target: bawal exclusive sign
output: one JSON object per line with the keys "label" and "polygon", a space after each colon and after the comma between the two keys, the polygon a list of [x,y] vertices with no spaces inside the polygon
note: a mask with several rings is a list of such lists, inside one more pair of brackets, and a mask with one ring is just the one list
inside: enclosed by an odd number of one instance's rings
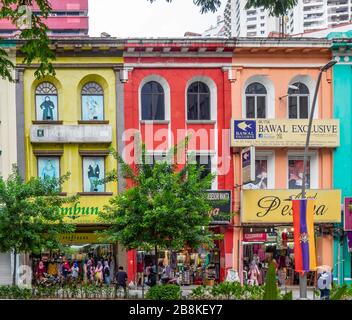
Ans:
{"label": "bawal exclusive sign", "polygon": [[[308,119],[257,119],[253,120],[239,119],[233,119],[231,122],[231,147],[238,147],[256,146],[265,147],[304,147],[305,145],[308,129]],[[338,147],[340,144],[340,135],[339,120],[333,119],[313,120],[310,144],[311,147]]]}
{"label": "bawal exclusive sign", "polygon": [[[292,203],[291,199],[301,199],[301,191],[297,189],[279,190],[267,189],[265,190],[242,190],[242,198],[241,221],[243,223],[293,223],[292,210]],[[306,193],[307,197],[316,199],[316,205],[314,209],[314,223],[339,223],[341,220],[341,194],[340,190],[307,190]]]}

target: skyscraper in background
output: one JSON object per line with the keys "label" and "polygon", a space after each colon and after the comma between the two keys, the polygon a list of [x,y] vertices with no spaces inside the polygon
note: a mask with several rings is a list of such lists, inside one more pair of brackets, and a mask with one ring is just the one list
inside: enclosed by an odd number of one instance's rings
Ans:
{"label": "skyscraper in background", "polygon": [[[47,25],[49,29],[48,34],[52,36],[88,36],[89,23],[88,12],[88,0],[50,0],[52,11],[49,17],[44,21]],[[0,23],[0,36],[6,37],[13,36],[18,32],[16,26],[15,26],[7,20],[1,18]],[[39,10],[37,6],[34,6],[32,10],[34,14],[39,14]]]}
{"label": "skyscraper in background", "polygon": [[[298,0],[296,7],[288,13],[284,20],[284,32],[291,35],[300,34],[317,30],[331,28],[351,22],[352,18],[352,0]],[[225,29],[226,36],[237,37],[266,37],[273,33],[280,33],[280,19],[269,16],[268,11],[262,8],[257,8],[245,9],[247,0],[228,0],[224,11]]]}

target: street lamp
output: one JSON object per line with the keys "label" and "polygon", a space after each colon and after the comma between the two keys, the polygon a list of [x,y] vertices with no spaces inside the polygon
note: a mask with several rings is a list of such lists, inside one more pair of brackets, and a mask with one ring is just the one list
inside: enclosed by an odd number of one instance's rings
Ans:
{"label": "street lamp", "polygon": [[[318,77],[316,85],[310,113],[308,128],[304,153],[303,169],[302,186],[302,190],[301,194],[302,199],[306,199],[306,179],[307,161],[307,157],[310,139],[312,123],[313,119],[316,102],[322,75],[322,73],[326,71],[338,62],[335,60],[331,60],[325,65],[321,68]],[[300,299],[307,299],[307,272],[302,275],[300,273]]]}

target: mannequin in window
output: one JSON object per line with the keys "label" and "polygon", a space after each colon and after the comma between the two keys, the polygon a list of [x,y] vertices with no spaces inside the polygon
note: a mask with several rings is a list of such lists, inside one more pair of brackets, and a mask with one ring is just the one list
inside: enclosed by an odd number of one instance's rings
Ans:
{"label": "mannequin in window", "polygon": [[47,160],[46,163],[46,164],[42,171],[42,176],[44,179],[49,178],[56,178],[55,168],[51,160]]}
{"label": "mannequin in window", "polygon": [[88,178],[90,182],[90,192],[97,192],[98,190],[97,182],[98,182],[100,174],[100,168],[96,161],[95,163],[94,161],[94,165],[89,165],[88,170]]}
{"label": "mannequin in window", "polygon": [[54,103],[51,101],[49,96],[46,96],[44,101],[40,106],[40,108],[43,112],[42,120],[53,120],[53,110],[55,107]]}
{"label": "mannequin in window", "polygon": [[87,101],[88,119],[91,120],[97,120],[98,118],[98,110],[99,106],[97,102],[94,98],[95,97],[89,97]]}

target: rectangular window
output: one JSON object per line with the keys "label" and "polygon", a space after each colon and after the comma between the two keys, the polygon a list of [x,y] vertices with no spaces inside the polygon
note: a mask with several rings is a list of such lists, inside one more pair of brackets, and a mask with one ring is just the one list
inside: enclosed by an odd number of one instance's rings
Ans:
{"label": "rectangular window", "polygon": [[[303,156],[289,156],[288,159],[288,181],[289,181],[288,185],[289,189],[298,189],[302,188],[303,168]],[[307,158],[306,180],[306,188],[309,189],[310,187],[310,157]]]}
{"label": "rectangular window", "polygon": [[300,99],[300,119],[308,119],[308,96],[301,96]]}
{"label": "rectangular window", "polygon": [[293,96],[289,96],[289,118],[296,119],[297,119],[298,115],[297,111],[297,97]]}
{"label": "rectangular window", "polygon": [[105,157],[97,157],[91,156],[93,157],[83,157],[83,192],[105,192],[105,184],[99,184],[98,181],[105,178]]}
{"label": "rectangular window", "polygon": [[37,163],[38,177],[43,178],[41,179],[52,178],[59,178],[60,176],[60,158],[58,157],[38,157],[37,159]]}
{"label": "rectangular window", "polygon": [[247,96],[246,99],[246,118],[255,118],[255,97],[253,96]]}
{"label": "rectangular window", "polygon": [[91,121],[100,120],[104,120],[104,96],[102,95],[82,95],[82,120],[86,121],[93,120]]}
{"label": "rectangular window", "polygon": [[48,95],[36,94],[36,118],[37,120],[46,121],[54,121],[58,120],[58,99],[57,95]]}
{"label": "rectangular window", "polygon": [[266,118],[266,97],[264,96],[257,96],[257,118]]}
{"label": "rectangular window", "polygon": [[255,186],[259,189],[267,189],[268,183],[268,178],[267,180],[268,172],[268,161],[267,157],[256,157],[255,166],[255,183],[254,181]]}

